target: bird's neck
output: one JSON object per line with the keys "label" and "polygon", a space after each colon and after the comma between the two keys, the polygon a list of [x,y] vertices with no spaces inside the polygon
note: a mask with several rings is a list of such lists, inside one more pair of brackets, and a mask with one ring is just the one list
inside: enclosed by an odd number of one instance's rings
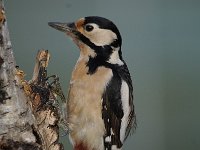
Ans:
{"label": "bird's neck", "polygon": [[96,72],[97,68],[101,66],[107,67],[111,68],[110,67],[118,65],[120,66],[123,65],[123,61],[121,55],[121,51],[120,47],[115,48],[115,47],[107,45],[106,46],[98,47],[97,49],[93,49],[90,47],[84,44],[80,44],[82,45],[79,45],[80,51],[80,56],[78,61],[83,60],[83,58],[86,62],[86,67],[88,67],[88,74],[92,74]]}

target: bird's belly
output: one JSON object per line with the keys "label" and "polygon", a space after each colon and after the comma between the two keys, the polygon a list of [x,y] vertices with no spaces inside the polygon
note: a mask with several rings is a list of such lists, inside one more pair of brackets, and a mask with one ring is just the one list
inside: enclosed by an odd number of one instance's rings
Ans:
{"label": "bird's belly", "polygon": [[79,72],[74,71],[72,75],[72,79],[71,81],[68,102],[68,114],[67,112],[69,125],[70,135],[73,141],[76,143],[84,141],[86,145],[91,146],[90,149],[99,147],[99,150],[104,148],[103,147],[103,136],[105,132],[104,121],[103,123],[102,114],[102,95],[107,84],[111,78],[112,76],[112,71],[109,69],[103,67],[99,67],[97,71],[97,72],[92,75],[84,74],[78,77],[77,76]]}
{"label": "bird's belly", "polygon": [[[101,99],[97,98],[96,99],[92,99],[92,97],[86,96],[86,97],[80,95],[80,97],[78,96],[70,100],[68,104],[72,106],[68,106],[69,111],[68,112],[68,121],[69,125],[70,135],[73,141],[77,144],[82,143],[84,140],[84,144],[88,146],[85,147],[88,147],[92,145],[97,145],[93,147],[102,147],[103,145],[103,136],[105,131],[101,113]],[[78,102],[80,100],[83,102]],[[87,99],[83,99],[86,98],[87,97]],[[76,91],[79,92],[81,91]],[[93,148],[88,148],[91,149]]]}

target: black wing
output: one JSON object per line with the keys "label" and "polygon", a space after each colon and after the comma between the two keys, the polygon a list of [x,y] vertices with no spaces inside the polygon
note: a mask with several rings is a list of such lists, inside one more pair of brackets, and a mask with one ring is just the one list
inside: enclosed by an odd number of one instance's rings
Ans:
{"label": "black wing", "polygon": [[129,103],[131,111],[130,112],[129,116],[128,125],[126,129],[125,138],[126,139],[129,134],[131,129],[134,131],[137,125],[136,122],[136,118],[134,106],[133,101],[133,87],[131,77],[127,66],[125,62],[124,61],[124,65],[118,68],[118,72],[121,78],[128,84],[129,88]]}
{"label": "black wing", "polygon": [[129,104],[131,108],[131,113],[130,111],[128,123],[125,133],[125,138],[127,137],[133,125],[133,121],[135,120],[135,116],[133,102],[133,90],[132,83],[129,72],[126,65],[121,66],[115,65],[117,66],[112,66],[113,76],[106,89],[103,95],[102,110],[102,117],[104,121],[106,132],[105,136],[104,137],[104,143],[105,147],[109,150],[111,150],[112,145],[116,145],[118,148],[122,147],[123,141],[120,140],[120,131],[122,119],[124,115],[121,98],[121,90],[122,80],[123,80],[128,84],[129,88]]}

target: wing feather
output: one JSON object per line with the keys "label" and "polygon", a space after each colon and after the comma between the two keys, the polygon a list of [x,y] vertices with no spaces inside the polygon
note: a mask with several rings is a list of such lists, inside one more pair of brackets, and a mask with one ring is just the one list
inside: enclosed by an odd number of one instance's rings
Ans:
{"label": "wing feather", "polygon": [[[111,80],[107,86],[102,97],[102,117],[104,121],[106,132],[105,136],[104,137],[104,143],[105,147],[109,150],[111,150],[112,145],[116,145],[118,148],[122,147],[122,144],[129,134],[130,130],[134,127],[135,129],[136,124],[135,120],[135,115],[133,101],[133,90],[131,78],[130,74],[127,68],[126,64],[124,63],[125,65],[121,66],[116,66],[111,68],[113,72],[113,76]],[[120,131],[121,127],[122,119],[124,115],[122,103],[121,92],[122,81],[124,81],[127,83],[129,90],[129,102],[130,112],[128,118],[127,126],[125,132],[125,137],[123,141],[120,140]]]}

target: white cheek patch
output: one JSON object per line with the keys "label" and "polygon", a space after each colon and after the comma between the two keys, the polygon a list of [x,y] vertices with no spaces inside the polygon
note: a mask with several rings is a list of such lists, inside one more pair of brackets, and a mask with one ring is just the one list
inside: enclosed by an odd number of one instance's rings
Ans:
{"label": "white cheek patch", "polygon": [[130,112],[129,99],[129,88],[126,82],[124,81],[122,81],[121,90],[121,94],[122,106],[124,114],[124,115],[122,119],[120,131],[120,139],[122,143],[124,141],[126,129],[128,125],[129,116]]}
{"label": "white cheek patch", "polygon": [[121,48],[117,47],[119,48],[112,48],[114,49],[112,54],[110,55],[110,59],[108,61],[109,63],[114,64],[122,65],[125,64],[121,61],[123,60],[120,60],[119,55],[119,49]]}
{"label": "white cheek patch", "polygon": [[113,41],[117,39],[117,35],[112,31],[108,29],[104,29],[98,28],[100,27],[96,24],[91,23],[90,26],[91,24],[94,28],[93,31],[89,32],[88,33],[87,31],[85,36],[93,43],[98,46],[102,46],[111,44]]}

